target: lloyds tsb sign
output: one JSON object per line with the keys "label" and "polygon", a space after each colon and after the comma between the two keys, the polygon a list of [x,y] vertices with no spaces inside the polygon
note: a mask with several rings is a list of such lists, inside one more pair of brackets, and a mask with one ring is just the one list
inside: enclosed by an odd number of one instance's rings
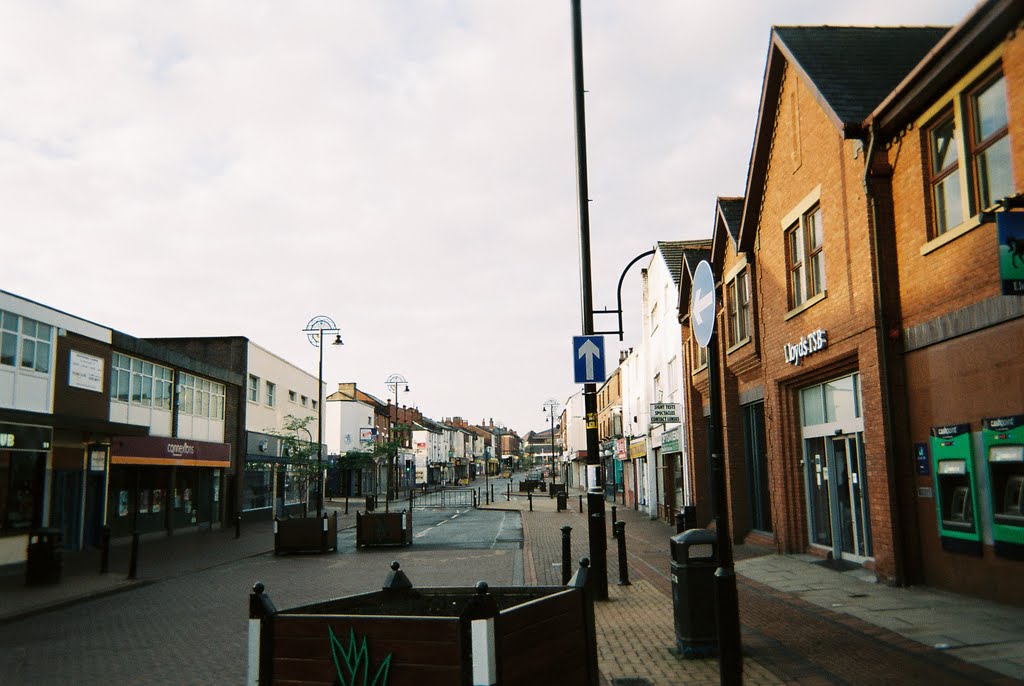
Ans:
{"label": "lloyds tsb sign", "polygon": [[797,342],[784,345],[785,361],[795,366],[799,366],[803,358],[826,349],[828,344],[827,337],[827,331],[823,329],[817,329],[804,336]]}

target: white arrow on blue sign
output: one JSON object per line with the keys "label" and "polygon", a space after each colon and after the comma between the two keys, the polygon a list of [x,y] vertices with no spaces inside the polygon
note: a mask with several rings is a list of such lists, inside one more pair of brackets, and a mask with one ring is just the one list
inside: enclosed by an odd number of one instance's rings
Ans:
{"label": "white arrow on blue sign", "polygon": [[715,288],[714,277],[710,265],[706,260],[702,260],[694,271],[692,286],[691,309],[692,327],[696,340],[701,347],[707,347],[714,329],[715,317]]}
{"label": "white arrow on blue sign", "polygon": [[605,382],[604,341],[603,336],[573,336],[573,358],[575,377],[575,383],[601,383]]}

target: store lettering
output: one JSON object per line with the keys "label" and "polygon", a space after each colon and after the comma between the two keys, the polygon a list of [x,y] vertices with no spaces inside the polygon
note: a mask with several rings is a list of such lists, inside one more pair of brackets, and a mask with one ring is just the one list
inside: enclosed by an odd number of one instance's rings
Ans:
{"label": "store lettering", "polygon": [[195,447],[186,443],[182,444],[167,444],[167,452],[176,457],[193,456],[195,453]]}
{"label": "store lettering", "polygon": [[819,329],[801,337],[799,342],[791,344],[784,344],[784,351],[786,362],[795,366],[799,366],[803,358],[827,348],[827,331],[823,329]]}
{"label": "store lettering", "polygon": [[11,448],[15,447],[15,438],[14,434],[6,433],[2,433],[0,436],[0,447]]}

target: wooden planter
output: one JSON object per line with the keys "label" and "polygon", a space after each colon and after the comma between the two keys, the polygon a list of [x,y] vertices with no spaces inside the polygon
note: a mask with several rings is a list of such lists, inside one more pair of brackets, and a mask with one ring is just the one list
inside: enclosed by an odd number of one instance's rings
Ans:
{"label": "wooden planter", "polygon": [[435,588],[413,589],[395,562],[392,577],[400,576],[405,585],[277,612],[259,583],[250,597],[249,686],[280,683],[361,686],[468,686],[472,684],[594,686],[599,683],[593,601],[583,587],[510,587],[489,589],[483,581],[474,588]]}
{"label": "wooden planter", "polygon": [[393,546],[408,545],[412,543],[412,511],[411,509],[398,512],[356,512],[356,549],[366,547]]}
{"label": "wooden planter", "polygon": [[285,553],[300,552],[315,552],[326,553],[329,549],[337,552],[337,512],[329,516],[325,513],[321,518],[311,517],[312,518],[274,519],[274,555]]}

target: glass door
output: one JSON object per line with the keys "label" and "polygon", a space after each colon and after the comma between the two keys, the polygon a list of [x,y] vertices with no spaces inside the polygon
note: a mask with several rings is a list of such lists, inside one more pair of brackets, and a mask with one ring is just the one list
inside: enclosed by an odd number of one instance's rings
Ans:
{"label": "glass door", "polygon": [[835,473],[835,499],[837,519],[835,528],[839,530],[840,539],[836,557],[843,556],[870,557],[871,547],[864,464],[861,436],[857,434],[836,436],[830,439]]}

